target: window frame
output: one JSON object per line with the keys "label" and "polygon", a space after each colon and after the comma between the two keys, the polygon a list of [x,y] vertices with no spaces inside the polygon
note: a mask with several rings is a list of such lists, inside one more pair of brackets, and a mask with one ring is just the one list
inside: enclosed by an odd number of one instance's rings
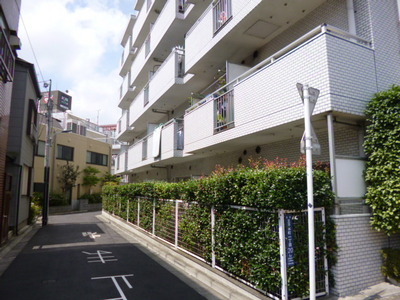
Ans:
{"label": "window frame", "polygon": [[87,151],[86,159],[86,163],[89,164],[97,165],[102,166],[109,166],[109,155],[102,153],[95,152],[91,151]]}
{"label": "window frame", "polygon": [[[74,161],[74,148],[72,147],[60,144],[57,144],[57,150],[56,159],[70,161]],[[70,157],[67,157],[66,153],[63,151],[66,150],[69,149],[71,150],[70,154],[71,153]],[[61,154],[60,151],[60,146],[61,148]]]}

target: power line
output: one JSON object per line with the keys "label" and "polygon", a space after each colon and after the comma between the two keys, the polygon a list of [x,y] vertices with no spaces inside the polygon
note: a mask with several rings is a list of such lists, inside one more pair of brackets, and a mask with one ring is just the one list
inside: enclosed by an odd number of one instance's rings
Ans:
{"label": "power line", "polygon": [[22,22],[27,38],[33,55],[35,61],[35,65],[36,65],[39,71],[40,76],[43,82],[44,81],[45,81],[38,61],[32,44],[30,39],[29,34],[25,25],[25,23],[22,16],[22,12],[21,8],[18,3],[17,0],[14,0],[19,10],[20,14],[20,18]]}

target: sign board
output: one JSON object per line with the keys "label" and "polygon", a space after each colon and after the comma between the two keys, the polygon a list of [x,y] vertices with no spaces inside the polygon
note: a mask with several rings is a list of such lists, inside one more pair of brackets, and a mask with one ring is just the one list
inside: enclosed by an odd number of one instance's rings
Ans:
{"label": "sign board", "polygon": [[57,95],[57,99],[56,102],[57,108],[61,111],[71,110],[72,102],[72,97],[69,95],[60,91],[56,91]]}
{"label": "sign board", "polygon": [[[321,155],[321,147],[319,143],[318,139],[314,130],[312,126],[311,125],[312,137],[311,135],[312,149],[312,154],[315,155]],[[306,139],[305,134],[305,132],[304,131],[300,144],[300,151],[303,155],[304,154],[306,153],[306,149],[305,144],[306,144],[305,139]]]}
{"label": "sign board", "polygon": [[[310,87],[308,88],[310,107],[310,116],[311,116],[313,112],[320,93],[321,92],[317,89]],[[318,139],[312,126],[311,124],[311,134],[312,150],[312,154],[316,155],[320,155],[321,153],[321,148]],[[303,84],[297,82],[296,86],[303,103],[304,105],[304,88]],[[305,133],[304,131],[300,144],[300,150],[302,154],[306,153],[305,141],[306,137],[305,138]]]}
{"label": "sign board", "polygon": [[295,254],[294,247],[294,239],[293,222],[292,215],[290,214],[285,214],[285,225],[286,245],[286,251],[287,267],[291,267],[295,265],[294,252]]}

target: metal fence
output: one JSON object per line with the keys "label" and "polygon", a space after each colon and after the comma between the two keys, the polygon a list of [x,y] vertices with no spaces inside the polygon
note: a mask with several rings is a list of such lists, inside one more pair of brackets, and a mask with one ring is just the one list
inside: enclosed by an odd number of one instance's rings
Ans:
{"label": "metal fence", "polygon": [[[219,258],[222,244],[226,243],[220,233],[222,229],[237,232],[237,241],[252,243],[240,236],[241,232],[248,230],[245,224],[241,224],[239,228],[229,225],[229,217],[223,214],[242,212],[252,223],[251,229],[257,229],[249,234],[256,239],[263,239],[262,247],[269,245],[276,245],[279,250],[274,259],[281,266],[276,270],[280,275],[281,286],[275,284],[275,289],[260,291],[275,299],[292,299],[300,297],[292,293],[290,278],[298,271],[295,266],[301,261],[308,261],[307,224],[307,211],[290,211],[280,210],[276,212],[264,211],[250,207],[234,206],[206,209],[196,203],[177,200],[152,199],[139,197],[122,202],[116,195],[112,213],[124,218],[126,222],[130,223],[177,248],[199,259],[255,288],[255,284],[244,280],[224,268],[224,264]],[[326,255],[325,234],[325,212],[323,208],[315,208],[316,247],[316,290],[318,296],[327,294],[329,289],[328,278],[328,267]],[[258,253],[250,253],[249,257],[254,256]]]}

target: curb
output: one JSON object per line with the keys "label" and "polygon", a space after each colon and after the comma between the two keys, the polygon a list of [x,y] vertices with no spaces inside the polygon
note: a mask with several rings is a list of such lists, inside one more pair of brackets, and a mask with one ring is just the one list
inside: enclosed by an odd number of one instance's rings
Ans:
{"label": "curb", "polygon": [[40,225],[36,224],[29,225],[23,228],[20,232],[18,236],[13,236],[4,246],[0,248],[0,277],[16,257],[22,250],[36,232],[40,229]]}

